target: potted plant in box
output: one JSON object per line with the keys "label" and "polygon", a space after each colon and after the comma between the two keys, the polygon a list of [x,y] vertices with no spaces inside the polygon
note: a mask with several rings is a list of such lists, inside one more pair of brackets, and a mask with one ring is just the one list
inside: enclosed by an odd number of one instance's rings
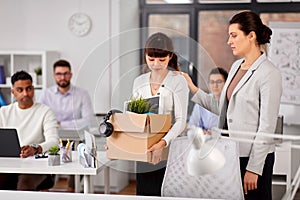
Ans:
{"label": "potted plant in box", "polygon": [[48,157],[48,165],[51,166],[55,166],[60,165],[60,156],[58,152],[60,151],[60,150],[59,146],[55,145],[51,147],[50,148],[48,151],[49,152]]}
{"label": "potted plant in box", "polygon": [[156,104],[151,104],[148,100],[141,97],[136,98],[132,97],[128,104],[128,111],[133,112],[139,114],[152,113],[156,108],[157,110],[158,105]]}

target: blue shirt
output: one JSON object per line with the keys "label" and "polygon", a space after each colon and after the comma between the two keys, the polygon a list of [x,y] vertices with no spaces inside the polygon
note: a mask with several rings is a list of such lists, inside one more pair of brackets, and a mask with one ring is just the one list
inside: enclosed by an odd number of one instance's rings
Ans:
{"label": "blue shirt", "polygon": [[71,129],[78,129],[91,126],[92,121],[94,113],[92,108],[92,104],[89,95],[86,90],[79,88],[75,86],[71,85],[70,89],[64,94],[60,93],[56,85],[43,91],[40,98],[40,102],[45,104],[49,106],[54,112],[56,116],[57,121],[59,121],[62,128]]}
{"label": "blue shirt", "polygon": [[219,116],[209,111],[201,106],[197,104],[195,104],[191,115],[189,121],[188,126],[190,127],[194,125],[195,126],[200,127],[204,130],[210,130],[214,127],[217,127],[218,125]]}

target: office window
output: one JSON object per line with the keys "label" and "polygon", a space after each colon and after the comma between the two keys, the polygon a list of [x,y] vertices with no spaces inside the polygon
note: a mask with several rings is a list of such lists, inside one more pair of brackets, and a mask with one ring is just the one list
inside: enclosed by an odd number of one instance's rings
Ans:
{"label": "office window", "polygon": [[249,3],[252,1],[250,0],[200,0],[197,2],[202,3],[209,3],[213,4],[220,3]]}
{"label": "office window", "polygon": [[203,11],[199,13],[199,27],[198,25],[199,31],[198,40],[200,44],[208,53],[211,57],[215,64],[215,65],[229,70],[232,64],[236,58],[234,57],[230,48],[227,44],[228,36],[228,25],[230,18],[238,11]]}
{"label": "office window", "polygon": [[268,3],[281,2],[291,2],[295,0],[257,0],[258,3]]}
{"label": "office window", "polygon": [[273,22],[300,22],[300,13],[261,13],[260,16],[263,22],[263,23],[268,24],[272,21]]}
{"label": "office window", "polygon": [[[141,42],[143,45],[150,33],[153,33],[153,26],[157,26],[166,30],[177,32],[178,35],[171,35],[173,40],[182,34],[195,43],[189,43],[185,41],[181,43],[176,41],[175,50],[180,49],[180,54],[186,58],[185,62],[190,64],[184,66],[183,70],[188,71],[195,84],[207,91],[207,81],[208,71],[214,66],[219,66],[229,70],[232,64],[237,58],[232,55],[232,51],[227,44],[228,34],[228,21],[233,15],[241,11],[247,10],[251,10],[261,15],[263,21],[267,24],[268,21],[277,21],[282,20],[295,21],[300,19],[300,0],[274,0],[270,0],[270,3],[267,3],[268,0],[183,0],[177,0],[172,2],[165,0],[140,0],[140,5],[141,27],[146,34],[141,33],[142,37]],[[189,107],[193,105],[191,101]],[[198,42],[198,45],[193,44]],[[191,109],[188,110],[190,114]]]}
{"label": "office window", "polygon": [[158,32],[162,32],[166,34],[172,39],[176,53],[178,54],[178,59],[180,66],[184,72],[185,71],[186,71],[189,64],[187,61],[189,60],[189,15],[185,14],[151,14],[149,17],[149,21],[148,36],[152,35],[154,33]]}
{"label": "office window", "polygon": [[174,30],[176,32],[183,34],[189,35],[189,15],[187,14],[151,14],[149,17],[149,25],[150,29],[149,34],[151,34],[158,29],[163,28]]}
{"label": "office window", "polygon": [[193,0],[147,0],[146,2],[149,4],[188,4],[193,2]]}

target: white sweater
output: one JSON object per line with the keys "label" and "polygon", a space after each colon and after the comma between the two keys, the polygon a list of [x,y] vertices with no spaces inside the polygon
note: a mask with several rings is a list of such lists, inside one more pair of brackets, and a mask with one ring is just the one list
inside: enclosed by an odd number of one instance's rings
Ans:
{"label": "white sweater", "polygon": [[36,103],[31,107],[27,109],[23,109],[19,108],[18,103],[16,102],[7,106],[1,107],[0,112],[0,127],[11,128],[16,128],[18,132],[20,143],[21,146],[33,144],[38,144],[42,147],[43,151],[47,151],[51,146],[59,144],[59,140],[57,128],[58,127],[56,119],[54,114],[50,108],[44,104]]}
{"label": "white sweater", "polygon": [[[187,110],[188,105],[189,91],[187,83],[184,77],[179,75],[174,75],[172,71],[169,71],[167,75],[163,81],[157,93],[160,97],[159,112],[161,114],[171,114],[172,122],[172,127],[163,139],[166,141],[168,146],[171,140],[175,138],[184,131],[186,126]],[[151,72],[143,74],[136,78],[134,82],[133,89],[133,96],[138,97],[148,98],[153,97],[151,93],[150,80],[150,76]]]}

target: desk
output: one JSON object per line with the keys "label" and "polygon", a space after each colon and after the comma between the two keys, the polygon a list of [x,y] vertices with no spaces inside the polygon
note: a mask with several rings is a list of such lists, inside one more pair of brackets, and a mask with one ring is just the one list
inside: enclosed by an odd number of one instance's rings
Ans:
{"label": "desk", "polygon": [[65,193],[45,192],[41,192],[19,191],[8,191],[2,190],[0,193],[1,199],[10,200],[20,199],[25,200],[54,200],[52,199],[59,200],[83,200],[81,199],[88,200],[208,200],[210,199],[190,198],[186,198],[166,197],[162,197],[140,196],[118,195],[97,194],[93,194],[71,193]]}
{"label": "desk", "polygon": [[[88,193],[93,192],[93,184],[91,180],[91,175],[96,175],[103,169],[108,170],[107,165],[109,161],[106,157],[106,152],[97,152],[99,162],[98,168],[84,168],[79,162],[78,152],[73,150],[72,155],[73,161],[69,163],[63,163],[59,166],[48,166],[48,159],[36,159],[33,157],[29,157],[24,159],[18,158],[12,158],[0,157],[0,173],[12,173],[35,174],[57,174],[80,175],[84,175],[84,193]],[[109,172],[104,173],[104,177],[106,185],[106,192],[108,192],[107,185],[109,186]]]}

